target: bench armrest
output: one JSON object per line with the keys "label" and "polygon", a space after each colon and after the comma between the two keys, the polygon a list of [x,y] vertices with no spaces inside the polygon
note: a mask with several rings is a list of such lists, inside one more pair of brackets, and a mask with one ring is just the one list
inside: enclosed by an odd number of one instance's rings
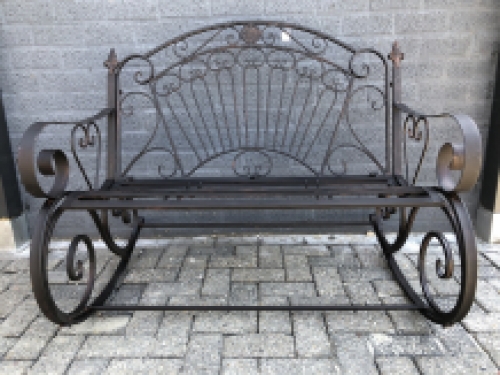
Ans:
{"label": "bench armrest", "polygon": [[[425,142],[419,163],[417,167],[413,181],[414,184],[418,175],[427,147],[429,140],[429,118],[449,118],[454,120],[460,127],[462,134],[462,144],[456,144],[448,142],[441,146],[438,155],[436,163],[436,172],[439,185],[443,190],[459,192],[470,190],[476,183],[480,173],[482,165],[482,153],[483,155],[481,136],[477,125],[472,118],[464,114],[450,114],[446,113],[434,115],[430,115],[419,112],[402,103],[396,103],[394,107],[407,115],[404,124],[405,129],[409,137],[419,140],[422,136],[418,128],[419,124],[423,123],[426,129],[426,137]],[[461,172],[457,182],[452,174],[453,169]],[[404,146],[404,157],[408,171],[408,164],[406,156],[406,140]]]}
{"label": "bench armrest", "polygon": [[[101,132],[96,121],[106,117],[116,110],[111,108],[106,108],[92,116],[79,121],[65,122],[39,122],[33,123],[23,135],[18,149],[17,160],[21,181],[28,193],[35,197],[44,198],[57,198],[64,194],[69,178],[69,163],[66,155],[61,149],[42,149],[38,154],[35,162],[35,146],[38,135],[49,125],[71,127],[71,153],[89,189],[96,189],[98,184],[101,153]],[[95,147],[96,153],[96,166],[94,183],[92,183],[87,174],[77,153],[77,148],[83,149],[88,147]],[[53,185],[47,192],[41,187],[37,178],[37,169],[43,176],[53,176]]]}

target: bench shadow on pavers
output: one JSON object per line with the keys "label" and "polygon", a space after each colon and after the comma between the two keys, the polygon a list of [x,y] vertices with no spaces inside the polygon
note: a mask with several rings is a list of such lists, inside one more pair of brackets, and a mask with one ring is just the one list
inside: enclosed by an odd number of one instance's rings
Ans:
{"label": "bench shadow on pavers", "polygon": [[[482,151],[480,133],[472,118],[461,114],[426,115],[403,104],[401,76],[403,55],[395,42],[388,57],[372,48],[356,48],[316,30],[288,23],[260,21],[219,24],[193,31],[169,41],[144,54],[134,54],[119,60],[113,48],[105,64],[108,70],[108,106],[92,117],[73,122],[35,122],[23,135],[17,159],[23,185],[33,197],[45,199],[39,213],[31,246],[31,281],[36,300],[46,317],[61,326],[80,322],[97,310],[161,309],[166,310],[417,310],[430,320],[446,326],[462,320],[472,306],[476,285],[477,256],[474,232],[466,209],[457,193],[472,189],[480,173]],[[372,226],[392,273],[410,301],[405,304],[333,304],[336,302],[277,306],[257,304],[248,305],[134,306],[105,303],[124,273],[142,228],[166,228],[167,232],[182,228],[211,231],[220,228],[257,230],[277,228],[323,228],[324,232],[343,224]],[[77,227],[65,256],[65,264],[51,281],[50,242],[62,213],[77,211],[89,214],[113,259],[109,283],[95,282],[101,264],[89,235]],[[407,240],[416,216],[423,208],[443,213],[454,233],[454,240],[430,227],[415,255],[419,270],[416,279],[409,279],[395,258]],[[442,145],[436,158],[437,185],[420,187],[416,182],[428,150],[434,149],[429,135],[433,124],[449,126],[450,142]],[[63,309],[55,300],[50,288],[68,277],[82,295],[71,309]],[[438,281],[455,280],[457,287],[451,302],[442,305],[436,298],[436,289],[428,283],[432,276]],[[278,220],[282,212],[285,219],[289,211],[315,210],[320,220]],[[112,219],[128,225],[129,237],[124,245],[118,245]],[[239,220],[248,210],[280,213],[262,221]],[[219,222],[201,214],[223,210],[238,211],[231,221]],[[400,225],[395,240],[388,240],[383,222],[394,217]],[[41,134],[48,127],[57,127],[58,138],[44,138]],[[85,263],[77,257],[78,246],[87,248]],[[350,212],[366,211],[361,220],[351,220]],[[85,188],[70,188],[79,177]],[[169,274],[166,281],[174,281],[178,275]],[[436,260],[426,267],[432,252]],[[106,160],[101,167],[101,150]],[[92,291],[98,283],[101,291]],[[329,216],[324,212],[341,214]]]}

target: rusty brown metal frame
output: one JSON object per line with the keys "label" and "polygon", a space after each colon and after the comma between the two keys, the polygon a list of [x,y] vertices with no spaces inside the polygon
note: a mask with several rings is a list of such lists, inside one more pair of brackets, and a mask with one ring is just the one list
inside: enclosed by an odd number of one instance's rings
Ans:
{"label": "rusty brown metal frame", "polygon": [[[297,25],[272,21],[256,21],[220,24],[187,33],[166,43],[143,55],[132,55],[119,62],[113,49],[105,64],[108,69],[108,106],[96,115],[77,122],[42,122],[33,124],[23,136],[18,152],[18,165],[22,183],[32,196],[46,199],[40,211],[31,246],[30,271],[35,298],[44,314],[56,324],[68,325],[81,321],[97,310],[230,310],[285,311],[308,310],[328,311],[339,310],[393,310],[416,309],[433,321],[443,325],[450,325],[462,319],[471,307],[476,288],[477,256],[473,229],[466,209],[456,193],[473,188],[481,167],[481,139],[474,121],[465,115],[426,115],[410,109],[401,101],[401,63],[403,56],[396,42],[389,57],[392,62],[392,82],[389,77],[387,61],[382,54],[372,49],[357,49],[318,31]],[[352,225],[360,224],[372,226],[395,277],[412,304],[275,306],[253,305],[231,306],[152,306],[104,305],[125,271],[141,229],[145,227],[186,228],[193,227],[190,223],[171,223],[150,221],[141,215],[148,210],[175,210],[270,209],[349,209],[370,208],[373,213],[363,222],[344,221],[232,223],[228,226],[256,228]],[[347,77],[347,86],[340,90],[335,84],[328,89],[336,94],[341,91],[345,93],[341,114],[348,110],[353,80],[368,76],[368,64],[355,67],[354,59],[363,54],[370,54],[383,63],[385,75],[383,89],[366,85],[382,96],[382,106],[373,109],[385,108],[385,166],[360,141],[354,147],[372,160],[380,173],[364,175],[334,174],[326,161],[334,150],[333,135],[320,171],[307,164],[306,156],[290,151],[297,146],[300,151],[306,136],[298,133],[292,134],[288,150],[276,143],[276,132],[271,147],[268,139],[248,142],[248,120],[236,139],[229,137],[229,130],[217,123],[219,135],[227,131],[227,144],[219,137],[219,150],[208,134],[203,144],[205,160],[189,138],[185,136],[199,162],[191,171],[184,168],[169,129],[161,115],[158,98],[177,91],[179,87],[165,85],[167,92],[158,91],[157,82],[174,68],[190,63],[203,55],[248,49],[259,51],[277,50],[292,54],[294,67],[298,56],[305,56]],[[61,310],[51,295],[47,269],[50,239],[57,221],[64,212],[71,210],[87,211],[110,251],[120,258],[116,271],[100,294],[91,301],[96,274],[96,256],[92,242],[86,234],[79,234],[71,241],[67,255],[67,275],[71,281],[80,281],[88,271],[86,289],[79,304],[70,312]],[[436,240],[443,250],[444,258],[436,263],[436,275],[443,280],[454,277],[454,266],[451,244],[442,233],[431,231],[424,236],[419,255],[419,269],[423,299],[408,283],[394,256],[404,246],[418,212],[421,207],[434,207],[444,211],[457,240],[461,282],[455,305],[445,311],[433,299],[424,265],[430,241]],[[124,169],[121,160],[121,118],[124,114],[123,100],[128,96],[119,89],[120,75],[130,61],[142,61],[148,67],[146,72],[135,72],[135,83],[151,88],[153,94],[139,93],[152,102],[160,116],[149,142]],[[437,162],[438,187],[421,187],[415,185],[429,142],[429,120],[438,117],[449,117],[458,123],[463,134],[463,145],[447,143],[440,150]],[[127,176],[132,164],[153,149],[150,145],[161,122],[165,127],[171,148],[161,148],[174,159],[174,172],[154,179],[138,179]],[[66,191],[69,175],[69,162],[65,153],[58,149],[44,149],[37,154],[36,140],[39,135],[49,124],[71,128],[71,154],[88,187],[88,191]],[[205,163],[228,153],[236,153],[235,162],[244,152],[257,152],[269,160],[271,165],[247,167],[233,177],[194,178],[193,173]],[[288,156],[303,165],[312,175],[299,177],[268,177],[272,166],[271,153]],[[118,216],[132,228],[127,244],[121,247],[114,241],[109,223],[109,215]],[[333,43],[353,54],[346,69],[324,57],[325,48]],[[424,143],[413,179],[408,175],[407,138]],[[106,180],[99,184],[101,133],[98,122],[107,119],[107,149]],[[94,148],[97,154],[95,179],[89,177],[78,155],[78,149]],[[151,59],[155,54],[169,49],[178,60],[169,67],[157,72]],[[385,237],[383,220],[399,212],[400,224],[396,239],[391,244]],[[277,44],[272,30],[289,35],[296,45],[295,50]],[[74,258],[79,244],[84,244],[88,254],[88,268]],[[44,190],[36,174],[53,177],[52,187]],[[312,83],[313,69],[305,67],[296,71],[300,78],[303,74]],[[229,29],[223,48],[209,45]],[[270,70],[286,71],[288,65],[284,61],[270,64]],[[211,33],[191,49],[188,38]],[[206,66],[190,70],[193,79],[200,79]],[[216,228],[227,223],[197,223],[195,227]],[[242,70],[253,69],[263,61],[251,60]],[[295,37],[293,31],[313,36],[308,41]],[[220,59],[217,69],[228,69],[228,59]],[[453,180],[451,170],[461,171],[458,183]],[[206,145],[211,142],[214,149],[209,152]],[[199,126],[206,125],[202,114]],[[226,116],[225,101],[220,100]],[[270,128],[266,117],[266,135]],[[389,93],[392,84],[392,106]]]}

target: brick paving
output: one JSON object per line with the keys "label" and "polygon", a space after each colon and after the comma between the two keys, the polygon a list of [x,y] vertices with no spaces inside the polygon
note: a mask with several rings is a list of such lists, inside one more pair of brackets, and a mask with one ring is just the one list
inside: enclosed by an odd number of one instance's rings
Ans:
{"label": "brick paving", "polygon": [[[0,253],[0,374],[244,374],[444,374],[497,374],[500,368],[500,246],[480,244],[478,293],[472,311],[463,322],[446,329],[428,322],[416,312],[215,312],[109,312],[96,314],[83,323],[70,327],[57,327],[43,318],[34,302],[30,287],[27,253]],[[299,304],[336,302],[341,303],[404,303],[405,299],[390,273],[373,236],[297,236],[179,238],[170,240],[140,242],[126,276],[109,303],[172,304]],[[80,286],[66,284],[64,252],[58,249],[50,254],[49,277],[56,282],[54,293],[62,307],[76,303]],[[418,285],[416,266],[417,240],[415,236],[397,259],[412,278],[411,284]],[[102,286],[116,264],[116,258],[98,248],[98,286]],[[454,280],[447,285],[432,284],[433,290],[445,297],[457,286]]]}

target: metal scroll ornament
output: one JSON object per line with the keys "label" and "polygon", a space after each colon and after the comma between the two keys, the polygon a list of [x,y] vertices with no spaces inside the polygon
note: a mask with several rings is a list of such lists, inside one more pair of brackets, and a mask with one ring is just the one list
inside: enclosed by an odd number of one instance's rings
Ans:
{"label": "metal scroll ornament", "polygon": [[244,43],[250,44],[254,44],[261,39],[262,35],[262,34],[261,30],[257,27],[253,25],[246,25],[242,28],[241,33],[241,39],[246,42]]}
{"label": "metal scroll ornament", "polygon": [[268,176],[272,169],[272,160],[270,156],[265,152],[260,150],[258,151],[249,151],[245,150],[240,152],[234,157],[232,165],[233,170],[235,174],[241,177],[245,177],[254,178]]}

